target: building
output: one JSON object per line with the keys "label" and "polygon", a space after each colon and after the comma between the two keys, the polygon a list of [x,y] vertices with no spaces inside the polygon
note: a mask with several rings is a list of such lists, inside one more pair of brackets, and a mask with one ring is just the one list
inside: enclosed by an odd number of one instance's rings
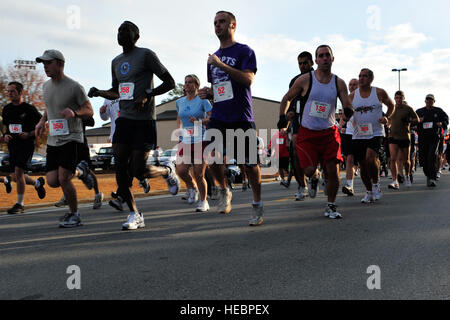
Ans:
{"label": "building", "polygon": [[[253,110],[255,119],[255,123],[258,130],[258,134],[262,137],[266,146],[271,134],[271,130],[276,130],[276,126],[279,118],[279,110],[280,102],[257,97],[253,97]],[[173,100],[156,106],[157,130],[158,136],[157,138],[158,144],[163,150],[172,148],[176,145],[177,141],[171,141],[172,132],[177,128],[176,123],[177,115],[175,99]],[[110,122],[101,127],[92,129],[86,130],[86,134],[89,144],[100,144],[107,143],[108,141],[110,130]]]}

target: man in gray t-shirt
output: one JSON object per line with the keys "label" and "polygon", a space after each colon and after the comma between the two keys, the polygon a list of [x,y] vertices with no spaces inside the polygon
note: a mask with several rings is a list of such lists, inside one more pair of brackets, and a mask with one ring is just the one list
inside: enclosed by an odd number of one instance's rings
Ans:
{"label": "man in gray t-shirt", "polygon": [[93,110],[82,86],[64,74],[65,58],[59,50],[46,50],[42,56],[36,58],[36,62],[44,64],[44,71],[51,79],[44,83],[43,97],[46,107],[44,114],[35,129],[35,136],[41,136],[45,130],[45,125],[48,120],[49,134],[47,145],[47,161],[46,166],[47,172],[46,176],[48,185],[53,188],[61,187],[71,211],[63,217],[59,227],[69,228],[82,225],[78,211],[76,191],[71,180],[75,173],[86,183],[83,179],[89,177],[86,168],[77,168],[77,144],[83,142],[83,133],[82,120],[93,116]]}
{"label": "man in gray t-shirt", "polygon": [[[125,230],[132,230],[145,227],[143,216],[138,210],[130,189],[131,182],[135,176],[139,180],[161,176],[165,178],[169,186],[169,190],[173,195],[178,192],[179,182],[172,164],[168,164],[164,167],[146,166],[146,160],[150,151],[156,147],[156,129],[154,96],[166,93],[175,87],[175,82],[167,69],[163,66],[154,52],[148,49],[136,47],[136,43],[139,38],[139,29],[134,23],[126,21],[119,26],[117,39],[119,44],[123,48],[123,52],[112,60],[112,88],[108,90],[99,90],[94,87],[90,89],[88,96],[93,97],[100,96],[109,100],[120,99],[120,114],[116,122],[116,127],[113,139],[113,146],[116,163],[116,178],[118,186],[118,194],[127,204],[130,210],[130,214],[127,221],[121,226]],[[158,88],[153,88],[153,78],[154,74],[164,82]],[[110,205],[116,207],[111,200]]]}

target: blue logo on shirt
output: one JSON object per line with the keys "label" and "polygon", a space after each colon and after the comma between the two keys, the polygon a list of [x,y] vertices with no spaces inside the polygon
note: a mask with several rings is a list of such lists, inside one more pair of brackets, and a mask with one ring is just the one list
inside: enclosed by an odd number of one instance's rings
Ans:
{"label": "blue logo on shirt", "polygon": [[128,62],[124,62],[121,66],[120,71],[122,75],[126,75],[129,72],[130,68],[130,64]]}

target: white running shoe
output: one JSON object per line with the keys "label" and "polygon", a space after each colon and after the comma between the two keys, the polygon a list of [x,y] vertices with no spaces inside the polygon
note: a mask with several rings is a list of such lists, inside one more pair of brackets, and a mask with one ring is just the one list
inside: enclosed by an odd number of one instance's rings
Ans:
{"label": "white running shoe", "polygon": [[135,230],[139,228],[143,228],[145,227],[144,218],[142,214],[143,213],[135,213],[129,215],[127,221],[122,226],[122,230]]}
{"label": "white running shoe", "polygon": [[99,193],[95,195],[93,207],[93,209],[98,209],[102,206],[102,202],[104,198],[103,193],[99,192]]}
{"label": "white running shoe", "polygon": [[198,190],[194,189],[189,189],[188,192],[189,192],[188,203],[191,204],[192,204],[198,201],[198,198],[199,194]]}
{"label": "white running shoe", "polygon": [[301,186],[298,188],[298,192],[295,195],[295,200],[298,201],[304,201],[306,196],[305,195],[305,188]]}
{"label": "white running shoe", "polygon": [[227,189],[225,189],[219,191],[219,201],[218,205],[219,213],[226,214],[230,213],[232,209],[231,204],[232,196],[232,192]]}
{"label": "white running shoe", "polygon": [[377,201],[381,199],[382,195],[381,188],[379,184],[378,185],[376,188],[374,185],[373,190],[373,197],[375,201]]}
{"label": "white running shoe", "polygon": [[206,212],[210,209],[209,204],[207,200],[203,201],[199,200],[201,201],[198,201],[196,209],[196,212]]}
{"label": "white running shoe", "polygon": [[388,186],[389,189],[398,190],[399,190],[399,185],[398,183],[394,181],[395,182],[390,183]]}
{"label": "white running shoe", "polygon": [[373,194],[374,193],[370,191],[366,191],[366,195],[365,196],[361,201],[361,203],[373,203],[375,200]]}
{"label": "white running shoe", "polygon": [[71,228],[76,227],[84,225],[83,224],[81,220],[80,216],[73,213],[67,213],[61,220],[61,222],[59,226],[62,228]]}
{"label": "white running shoe", "polygon": [[337,206],[333,204],[327,204],[327,208],[324,214],[324,216],[329,218],[332,219],[338,219],[342,218],[342,215],[338,212],[337,211]]}
{"label": "white running shoe", "polygon": [[262,224],[263,222],[263,213],[264,211],[263,206],[261,206],[257,204],[252,204],[252,206],[253,210],[251,219],[249,221],[249,226],[258,226]]}
{"label": "white running shoe", "polygon": [[169,191],[172,195],[176,195],[177,194],[180,187],[180,183],[178,177],[176,173],[175,167],[171,162],[167,162],[162,166],[165,166],[168,170],[169,171],[167,175],[163,176],[167,183]]}

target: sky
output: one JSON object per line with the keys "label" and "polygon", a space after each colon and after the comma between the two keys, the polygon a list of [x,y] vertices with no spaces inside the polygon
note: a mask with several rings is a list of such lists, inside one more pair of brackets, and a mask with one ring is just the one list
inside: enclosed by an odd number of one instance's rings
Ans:
{"label": "sky", "polygon": [[[65,74],[78,82],[88,91],[91,86],[108,90],[111,86],[111,60],[121,52],[121,48],[117,43],[117,29],[123,21],[130,20],[140,28],[140,38],[136,46],[152,49],[169,71],[177,83],[183,83],[185,74],[197,74],[203,86],[209,85],[206,80],[206,63],[208,56],[219,48],[219,42],[214,33],[213,21],[216,11],[223,10],[233,12],[237,18],[236,41],[249,45],[255,51],[258,67],[252,90],[253,96],[279,101],[287,91],[290,79],[299,73],[296,59],[299,53],[306,50],[313,53],[318,45],[327,44],[332,47],[335,58],[332,71],[348,83],[351,78],[356,78],[362,68],[370,68],[375,74],[373,85],[385,89],[392,99],[399,85],[398,72],[391,72],[395,68],[408,68],[406,72],[401,72],[401,88],[405,93],[407,102],[415,109],[423,107],[425,96],[429,93],[435,94],[436,104],[450,114],[450,47],[449,24],[450,1],[444,0],[349,1],[257,0],[229,0],[225,2],[196,0],[188,1],[170,0],[166,1],[114,0],[78,1],[0,0],[2,10],[0,14],[0,38],[2,45],[0,52],[0,65],[6,67],[18,59],[33,60],[47,49],[59,49],[66,58]],[[96,127],[104,124],[97,114],[103,102],[103,98],[92,98],[91,102],[95,111]],[[167,96],[161,96],[156,99],[157,104]],[[155,77],[155,85],[162,83]],[[41,63],[38,68],[44,71]]]}

